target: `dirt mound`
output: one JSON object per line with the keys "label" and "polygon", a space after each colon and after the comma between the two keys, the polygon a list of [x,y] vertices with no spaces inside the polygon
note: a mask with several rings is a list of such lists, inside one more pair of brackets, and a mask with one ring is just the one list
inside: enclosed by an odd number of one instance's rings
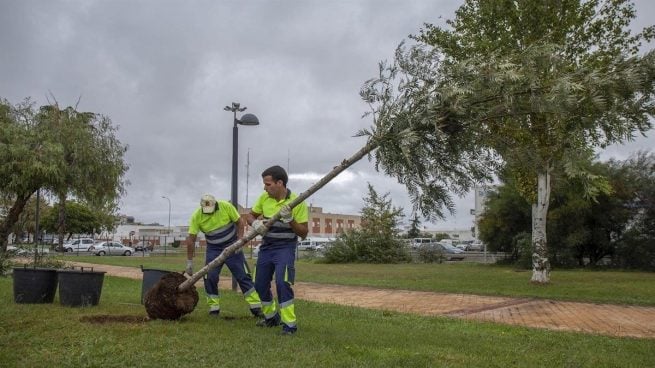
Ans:
{"label": "dirt mound", "polygon": [[92,316],[84,316],[79,319],[83,322],[98,324],[115,323],[140,323],[147,322],[150,318],[143,316],[121,315],[96,315]]}
{"label": "dirt mound", "polygon": [[197,304],[199,297],[195,285],[184,291],[179,291],[177,287],[186,280],[185,276],[179,273],[168,273],[161,278],[144,296],[144,303],[148,316],[152,319],[177,320],[184,315],[192,312]]}

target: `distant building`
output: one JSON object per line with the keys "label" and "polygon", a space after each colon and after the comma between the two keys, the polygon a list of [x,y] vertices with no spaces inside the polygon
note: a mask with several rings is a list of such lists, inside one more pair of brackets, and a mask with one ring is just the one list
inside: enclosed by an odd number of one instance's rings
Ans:
{"label": "distant building", "polygon": [[469,228],[465,229],[458,229],[436,230],[424,230],[420,232],[433,235],[437,234],[444,234],[448,235],[450,239],[458,240],[462,241],[475,240],[473,229]]}
{"label": "distant building", "polygon": [[313,237],[322,237],[329,238],[337,236],[346,230],[352,230],[361,228],[361,216],[359,215],[324,213],[321,207],[309,206],[309,231],[308,236]]}
{"label": "distant building", "polygon": [[[175,240],[181,240],[187,237],[188,226],[171,226],[170,231],[167,226],[159,225],[129,225],[123,224],[118,226],[112,233],[108,233],[106,237],[122,243],[136,245],[143,242],[153,246],[162,246],[165,244],[170,244]],[[104,238],[102,235],[97,238]]]}
{"label": "distant building", "polygon": [[[104,234],[103,238],[106,237],[127,244],[131,243],[135,245],[141,242],[145,242],[154,246],[163,246],[165,243],[170,244],[175,240],[184,240],[188,234],[188,225],[171,226],[170,231],[167,226],[156,224],[144,225],[135,223],[134,217],[128,216],[122,216],[120,223],[112,233]],[[309,230],[308,237],[315,237],[334,238],[347,229],[357,229],[361,227],[361,217],[358,215],[324,213],[321,207],[309,206],[309,220],[308,224]],[[243,219],[252,209],[239,207],[239,213]],[[197,240],[200,245],[204,247],[206,243],[203,233],[199,233]],[[239,234],[244,234],[249,230],[249,226],[245,225],[243,229],[239,229]],[[255,245],[259,243],[259,235],[252,243]]]}
{"label": "distant building", "polygon": [[[310,205],[309,208],[308,237],[313,237],[332,238],[337,236],[346,230],[353,229],[359,229],[361,226],[361,216],[357,215],[327,213],[323,212],[323,208]],[[244,208],[240,207],[239,211],[242,217],[251,212],[251,208]],[[247,231],[247,227],[241,230]]]}

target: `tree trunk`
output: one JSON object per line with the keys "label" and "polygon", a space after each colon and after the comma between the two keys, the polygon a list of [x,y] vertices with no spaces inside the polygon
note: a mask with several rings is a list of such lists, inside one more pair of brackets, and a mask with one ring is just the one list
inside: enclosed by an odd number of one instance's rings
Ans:
{"label": "tree trunk", "polygon": [[19,217],[24,208],[27,203],[33,192],[26,194],[18,195],[14,203],[10,209],[5,219],[0,224],[0,247],[1,253],[5,253],[8,243],[8,238],[10,231],[19,219]]}
{"label": "tree trunk", "polygon": [[60,248],[63,247],[64,241],[65,228],[66,216],[65,208],[66,200],[66,193],[57,195],[59,200],[58,221],[57,225],[58,243]]}
{"label": "tree trunk", "polygon": [[541,284],[547,284],[550,280],[550,264],[548,258],[547,246],[546,227],[548,209],[549,205],[550,187],[550,170],[546,169],[545,171],[538,174],[537,202],[532,205],[532,237],[533,253],[532,257],[533,271],[531,282]]}

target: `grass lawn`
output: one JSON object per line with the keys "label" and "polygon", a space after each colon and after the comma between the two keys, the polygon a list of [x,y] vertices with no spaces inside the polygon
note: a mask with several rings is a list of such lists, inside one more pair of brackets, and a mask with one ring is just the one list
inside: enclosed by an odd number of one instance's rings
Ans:
{"label": "grass lawn", "polygon": [[104,315],[145,317],[145,309],[139,304],[141,281],[106,276],[104,282],[100,304],[94,307],[74,308],[61,306],[56,298],[54,304],[39,305],[17,304],[13,302],[11,277],[0,277],[0,299],[4,301],[0,313],[0,367],[252,367],[256,366],[279,367],[604,367],[647,367],[655,365],[652,340],[609,337],[523,328],[437,317],[425,317],[300,301],[296,301],[300,331],[292,337],[278,335],[279,329],[257,328],[240,295],[224,291],[222,301],[222,319],[212,319],[207,315],[202,300],[193,313],[184,317],[181,321],[119,322],[100,324],[85,322],[82,317]]}
{"label": "grass lawn", "polygon": [[[365,286],[372,286],[384,288],[489,295],[545,298],[562,300],[620,304],[655,305],[655,273],[641,272],[572,270],[554,270],[551,275],[551,284],[546,286],[538,286],[530,284],[531,271],[518,271],[508,266],[487,265],[474,263],[380,265],[366,264],[326,264],[316,263],[311,260],[299,260],[296,264],[296,281]],[[186,255],[179,253],[175,255],[140,257],[105,257],[64,255],[62,259],[77,261],[127,266],[153,268],[180,271],[184,269]],[[205,254],[196,255],[196,270],[200,269]],[[247,256],[251,266],[256,262]],[[225,266],[222,273],[229,274]]]}

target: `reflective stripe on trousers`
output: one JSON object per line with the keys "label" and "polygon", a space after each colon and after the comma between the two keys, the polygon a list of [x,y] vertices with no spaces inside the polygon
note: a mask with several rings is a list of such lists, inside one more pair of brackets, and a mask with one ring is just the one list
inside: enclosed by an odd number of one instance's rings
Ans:
{"label": "reflective stripe on trousers", "polygon": [[[238,251],[226,259],[225,263],[238,283],[246,301],[249,305],[250,309],[261,308],[261,302],[258,293],[257,293],[243,252]],[[209,271],[204,281],[208,305],[212,308],[213,298],[217,300],[215,305],[218,305],[220,294],[218,287],[219,277],[222,267],[222,265]],[[225,247],[220,247],[209,245],[207,247],[205,264],[207,264],[218,256],[222,252]],[[213,296],[211,303],[210,302],[210,296]]]}
{"label": "reflective stripe on trousers", "polygon": [[207,294],[206,299],[210,311],[216,311],[220,310],[220,299],[219,295],[213,295]]}
{"label": "reflective stripe on trousers", "polygon": [[262,310],[266,318],[273,318],[277,312],[277,306],[270,288],[271,281],[275,275],[275,282],[280,310],[279,310],[281,321],[289,327],[295,328],[296,324],[296,318],[294,304],[294,294],[291,285],[293,284],[295,276],[295,250],[294,246],[275,249],[261,249],[258,256],[255,278],[255,287],[260,296],[262,303]]}

